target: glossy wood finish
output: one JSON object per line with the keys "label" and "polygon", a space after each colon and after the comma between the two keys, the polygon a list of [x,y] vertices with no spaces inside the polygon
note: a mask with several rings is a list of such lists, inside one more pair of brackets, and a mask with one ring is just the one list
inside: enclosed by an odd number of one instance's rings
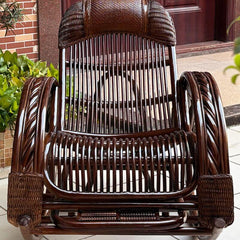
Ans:
{"label": "glossy wood finish", "polygon": [[[215,5],[219,11],[216,16],[220,16],[220,11],[223,13],[226,9],[226,5],[222,5],[220,9],[214,0],[209,1],[205,0],[158,0],[170,13],[173,18],[175,24],[178,43],[177,41],[177,45],[208,41],[223,38],[226,34],[222,32],[220,36],[219,34],[221,31],[219,21],[225,21],[227,20],[221,17],[215,18]],[[75,0],[63,0],[63,11],[65,12],[66,9],[76,2]],[[220,30],[215,36],[215,22],[217,22],[217,26],[219,26],[216,31]],[[231,6],[227,9],[233,9]],[[222,13],[221,16],[225,16]]]}
{"label": "glossy wood finish", "polygon": [[[148,1],[139,6],[139,0],[133,1],[133,16],[137,17],[139,23],[145,23],[147,15],[151,20],[145,30],[130,33],[132,26],[126,26],[126,32],[122,31],[124,25],[123,21],[116,22],[112,31],[101,22],[99,29],[92,28],[90,24],[84,25],[84,21],[89,20],[85,15],[81,3],[70,9],[62,20],[59,42],[60,50],[60,79],[59,84],[54,78],[32,78],[24,86],[16,129],[14,145],[14,151],[18,153],[13,155],[12,170],[9,177],[8,218],[11,223],[16,226],[20,224],[26,240],[30,238],[30,234],[124,234],[135,234],[212,235],[216,235],[216,228],[222,228],[233,223],[233,195],[232,180],[230,175],[225,126],[220,96],[214,78],[208,73],[186,72],[177,81],[175,48],[173,39],[175,35],[170,17],[156,1]],[[124,5],[124,1],[114,1],[113,5],[104,5],[105,10],[115,13],[118,5]],[[93,7],[102,16],[100,1],[92,1]],[[149,14],[139,14],[146,4],[149,4]],[[186,228],[185,223],[195,226]],[[165,35],[169,26],[169,35]]]}
{"label": "glossy wood finish", "polygon": [[164,0],[163,6],[167,8],[173,18],[176,28],[177,37],[178,41],[178,44],[186,44],[200,42],[210,41],[215,39],[215,0],[208,1],[206,0],[180,0],[182,1],[174,0]]}
{"label": "glossy wood finish", "polygon": [[[101,36],[92,38],[70,47],[65,50],[68,56],[63,67],[65,72],[69,72],[69,78],[73,80],[68,82],[69,88],[66,93],[65,106],[62,106],[67,110],[65,114],[66,123],[65,121],[64,129],[77,132],[82,132],[100,134],[133,133],[178,127],[173,125],[173,119],[177,117],[173,106],[176,105],[174,96],[176,91],[174,83],[175,76],[169,71],[175,67],[173,65],[167,66],[167,56],[172,49],[156,43],[147,39],[128,34],[109,34]],[[174,80],[170,83],[167,79],[170,74]],[[163,79],[161,83],[157,82],[159,78]],[[85,112],[80,110],[85,108]],[[78,77],[78,81],[74,80]],[[152,80],[148,80],[151,76]]]}

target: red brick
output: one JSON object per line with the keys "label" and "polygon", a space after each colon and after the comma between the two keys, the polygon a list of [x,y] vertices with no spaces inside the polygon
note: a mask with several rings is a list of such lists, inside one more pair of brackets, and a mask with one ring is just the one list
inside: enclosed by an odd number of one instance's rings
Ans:
{"label": "red brick", "polygon": [[7,43],[14,42],[15,38],[16,37],[1,37],[0,39],[0,43]]}
{"label": "red brick", "polygon": [[25,43],[25,47],[33,46],[38,45],[38,41],[36,40],[32,41],[26,41]]}
{"label": "red brick", "polygon": [[7,44],[7,48],[10,49],[16,48],[20,48],[24,47],[24,42],[18,42],[20,43],[15,43]]}
{"label": "red brick", "polygon": [[[24,3],[22,3],[18,1],[16,1],[19,5],[22,10],[24,7]],[[10,0],[12,1],[8,0],[5,2],[10,3],[14,2],[14,0]]]}
{"label": "red brick", "polygon": [[34,60],[38,60],[38,53],[28,53],[27,55],[29,58],[33,60],[34,58]]}
{"label": "red brick", "polygon": [[35,6],[36,2],[26,2],[28,3],[24,3],[24,8],[33,8]]}
{"label": "red brick", "polygon": [[[28,55],[28,57],[34,60],[38,60],[38,53],[32,52],[35,48],[35,46],[38,46],[38,22],[33,18],[35,20],[31,20],[32,18],[32,17],[23,21],[16,23],[15,28],[13,32],[9,31],[6,37],[4,37],[0,38],[0,47],[5,50],[6,49],[16,49],[17,54],[24,54]],[[35,12],[36,0],[20,0],[16,2],[18,2],[20,6],[23,10],[23,14],[25,15],[30,14],[30,16],[34,16]],[[20,37],[24,36],[24,34],[28,34],[26,36],[32,35],[34,40],[28,39],[30,40],[24,40],[24,37],[21,41]],[[15,42],[16,40],[15,34],[19,38],[18,42]],[[12,2],[15,0],[7,0],[7,2]]]}
{"label": "red brick", "polygon": [[23,9],[22,12],[22,14],[32,14],[33,12],[33,10],[31,9]]}
{"label": "red brick", "polygon": [[33,39],[38,39],[38,34],[34,34],[33,37]]}
{"label": "red brick", "polygon": [[[32,2],[29,0],[21,0],[18,2],[25,2],[23,3],[28,2]],[[35,2],[36,2],[36,1],[35,0]]]}
{"label": "red brick", "polygon": [[17,22],[15,28],[25,28],[32,27],[33,23],[32,25],[32,22],[19,22],[18,24]]}
{"label": "red brick", "polygon": [[38,27],[38,22],[36,21],[34,21],[32,22],[33,26]]}
{"label": "red brick", "polygon": [[37,28],[27,28],[25,29],[24,30],[25,35],[26,34],[33,33],[37,33]]}
{"label": "red brick", "polygon": [[[24,8],[24,4],[18,1],[17,2],[19,5],[22,10]],[[8,1],[8,0],[5,2],[10,2],[8,3],[13,2],[15,1]]]}
{"label": "red brick", "polygon": [[5,48],[6,50],[6,44],[0,44],[0,49],[4,50]]}
{"label": "red brick", "polygon": [[15,29],[13,30],[9,30],[7,34],[7,36],[13,36],[23,34],[23,29]]}
{"label": "red brick", "polygon": [[18,54],[22,54],[31,53],[33,52],[33,48],[31,47],[27,48],[24,48],[16,49],[16,51]]}

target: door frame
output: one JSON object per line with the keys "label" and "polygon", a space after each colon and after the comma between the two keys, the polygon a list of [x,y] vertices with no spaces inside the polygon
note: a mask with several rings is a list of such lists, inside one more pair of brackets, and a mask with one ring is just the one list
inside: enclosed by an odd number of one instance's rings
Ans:
{"label": "door frame", "polygon": [[235,24],[231,29],[229,33],[229,35],[227,35],[227,29],[231,22],[238,16],[240,16],[240,4],[239,0],[216,0],[215,24],[215,39],[221,41],[233,41],[235,37],[240,36],[240,24]]}

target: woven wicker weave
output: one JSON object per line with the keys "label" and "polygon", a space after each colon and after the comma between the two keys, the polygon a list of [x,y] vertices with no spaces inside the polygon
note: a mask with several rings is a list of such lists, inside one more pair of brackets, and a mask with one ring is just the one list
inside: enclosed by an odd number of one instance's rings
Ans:
{"label": "woven wicker weave", "polygon": [[204,176],[200,177],[198,186],[199,210],[200,222],[202,226],[211,228],[213,224],[213,219],[218,218],[223,218],[228,226],[229,225],[232,224],[234,218],[233,192],[232,183],[232,177],[229,175],[214,175],[212,176]]}
{"label": "woven wicker weave", "polygon": [[30,174],[11,173],[9,176],[8,199],[8,219],[13,225],[18,226],[18,221],[21,216],[26,215],[30,216],[32,221],[30,225],[34,226],[38,225],[41,221],[42,207],[43,185],[43,180],[42,176]]}

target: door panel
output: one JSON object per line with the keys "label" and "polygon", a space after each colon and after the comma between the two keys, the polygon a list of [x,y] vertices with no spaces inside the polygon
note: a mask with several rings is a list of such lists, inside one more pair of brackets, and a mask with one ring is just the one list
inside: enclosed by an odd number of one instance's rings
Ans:
{"label": "door panel", "polygon": [[215,40],[214,39],[215,32],[215,0],[210,0],[212,1],[206,0],[159,0],[162,4],[169,12],[173,18],[175,24],[177,35],[177,44],[184,44]]}
{"label": "door panel", "polygon": [[[214,33],[215,25],[215,0],[158,0],[169,12],[173,18],[175,24],[177,35],[177,44],[183,44],[201,42],[214,40],[215,31]],[[63,8],[63,12],[74,3],[79,0],[62,0]]]}

